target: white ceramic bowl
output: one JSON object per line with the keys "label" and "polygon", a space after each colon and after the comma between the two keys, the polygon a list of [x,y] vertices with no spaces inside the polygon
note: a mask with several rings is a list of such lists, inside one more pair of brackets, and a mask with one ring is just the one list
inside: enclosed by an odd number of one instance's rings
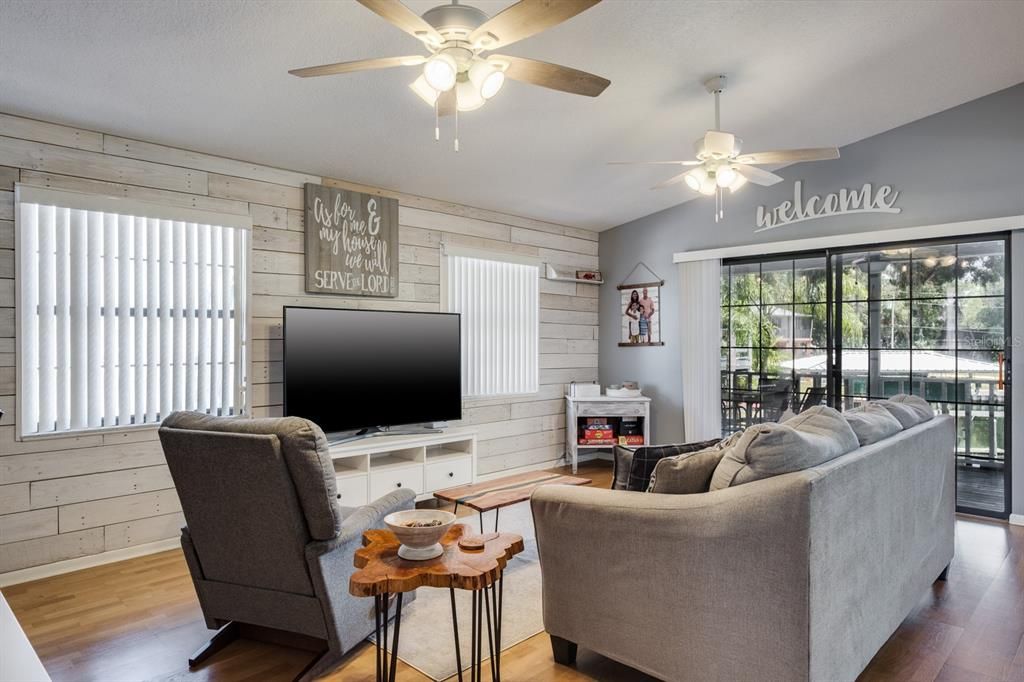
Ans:
{"label": "white ceramic bowl", "polygon": [[[398,539],[401,544],[398,553],[401,558],[412,560],[424,560],[434,558],[444,553],[439,541],[456,520],[456,516],[451,512],[436,510],[416,509],[391,513],[384,518],[385,523]],[[442,521],[440,525],[425,527],[410,527],[404,524],[411,522],[428,522],[434,520]]]}

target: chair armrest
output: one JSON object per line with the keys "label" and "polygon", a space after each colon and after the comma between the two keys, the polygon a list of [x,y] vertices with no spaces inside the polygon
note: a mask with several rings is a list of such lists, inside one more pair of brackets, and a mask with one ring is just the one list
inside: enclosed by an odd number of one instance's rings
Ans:
{"label": "chair armrest", "polygon": [[757,656],[770,656],[775,643],[788,653],[776,655],[781,666],[807,666],[799,654],[807,633],[809,481],[803,474],[790,474],[710,493],[687,495],[668,495],[555,485],[538,488],[531,500],[543,580],[544,628],[551,634],[577,643],[662,678],[678,674],[681,660],[695,679],[729,679],[714,642],[749,642],[735,657],[735,662],[759,666]]}
{"label": "chair armrest", "polygon": [[309,542],[306,546],[306,557],[315,591],[323,606],[329,641],[337,642],[331,647],[341,652],[348,651],[374,630],[374,608],[369,600],[353,597],[348,592],[350,576],[356,571],[353,561],[354,552],[363,545],[362,536],[366,530],[383,527],[383,517],[395,511],[414,508],[415,493],[407,489],[394,491],[356,510],[343,520],[341,528],[336,537],[330,540]]}
{"label": "chair armrest", "polygon": [[393,491],[369,504],[358,508],[343,520],[339,534],[331,540],[310,542],[307,548],[307,554],[321,554],[329,552],[356,541],[355,547],[362,546],[362,535],[366,530],[383,527],[383,518],[392,512],[414,508],[416,494],[407,488]]}

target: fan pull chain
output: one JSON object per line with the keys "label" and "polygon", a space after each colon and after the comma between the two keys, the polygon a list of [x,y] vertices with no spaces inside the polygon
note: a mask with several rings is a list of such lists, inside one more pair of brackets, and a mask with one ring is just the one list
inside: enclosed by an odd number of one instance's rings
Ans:
{"label": "fan pull chain", "polygon": [[435,141],[439,141],[440,137],[439,116],[439,97],[434,100],[435,118]]}
{"label": "fan pull chain", "polygon": [[456,153],[459,152],[459,117],[458,108],[456,105],[455,112],[455,120],[454,124],[455,128],[454,145],[454,150]]}

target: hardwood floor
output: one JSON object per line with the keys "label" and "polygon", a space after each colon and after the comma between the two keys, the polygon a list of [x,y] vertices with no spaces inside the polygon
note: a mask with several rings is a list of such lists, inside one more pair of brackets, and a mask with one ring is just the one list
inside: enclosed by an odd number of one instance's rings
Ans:
{"label": "hardwood floor", "polygon": [[[146,680],[289,680],[309,663],[311,653],[245,640],[234,642],[202,668],[189,673],[185,657],[213,634],[204,625],[181,551],[170,551],[6,588],[4,594],[54,680],[100,680],[107,682]],[[946,583],[937,582],[861,675],[862,682],[889,680],[983,682],[1024,680],[1024,529],[966,516],[957,521],[957,552]],[[559,667],[552,660],[547,635],[540,634],[505,651],[502,664],[506,680],[639,682],[653,679],[581,648],[576,668]],[[352,652],[329,680],[351,682],[374,680],[373,648],[365,644]],[[612,472],[606,462],[581,464],[580,475],[594,479],[594,485],[607,487]],[[399,662],[399,679],[408,682],[425,682],[428,678]]]}

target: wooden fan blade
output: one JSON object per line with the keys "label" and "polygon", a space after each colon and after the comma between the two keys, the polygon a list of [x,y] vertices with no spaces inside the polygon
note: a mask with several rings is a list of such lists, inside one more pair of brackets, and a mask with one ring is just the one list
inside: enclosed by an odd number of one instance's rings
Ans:
{"label": "wooden fan blade", "polygon": [[606,79],[592,74],[567,67],[526,58],[501,55],[493,55],[487,59],[497,65],[504,63],[506,77],[559,91],[593,97],[600,95],[611,82]]}
{"label": "wooden fan blade", "polygon": [[435,45],[441,45],[445,40],[437,30],[398,0],[356,0],[361,4],[405,32],[428,44]]}
{"label": "wooden fan blade", "polygon": [[290,74],[301,77],[313,77],[348,73],[360,71],[406,66],[415,66],[426,62],[426,57],[414,55],[412,56],[382,58],[336,63],[290,70]]}
{"label": "wooden fan blade", "polygon": [[651,188],[653,190],[661,189],[676,184],[683,182],[685,177],[691,170],[687,170],[671,178],[656,185]]}
{"label": "wooden fan blade", "polygon": [[838,148],[832,147],[825,148],[811,148],[760,152],[740,155],[736,160],[741,163],[750,164],[776,164],[823,160],[832,160],[840,157]]}
{"label": "wooden fan blade", "polygon": [[671,165],[694,166],[699,165],[703,162],[697,160],[677,161],[624,161],[608,162],[609,165]]}
{"label": "wooden fan blade", "polygon": [[456,88],[453,88],[445,92],[441,92],[437,100],[438,116],[449,116],[455,113],[457,106]]}
{"label": "wooden fan blade", "polygon": [[472,32],[467,39],[475,48],[489,50],[496,49],[536,34],[571,18],[597,4],[601,0],[521,0],[491,18]]}
{"label": "wooden fan blade", "polygon": [[753,166],[740,163],[732,163],[732,167],[746,177],[749,182],[763,186],[771,186],[783,180],[783,178],[771,172]]}

